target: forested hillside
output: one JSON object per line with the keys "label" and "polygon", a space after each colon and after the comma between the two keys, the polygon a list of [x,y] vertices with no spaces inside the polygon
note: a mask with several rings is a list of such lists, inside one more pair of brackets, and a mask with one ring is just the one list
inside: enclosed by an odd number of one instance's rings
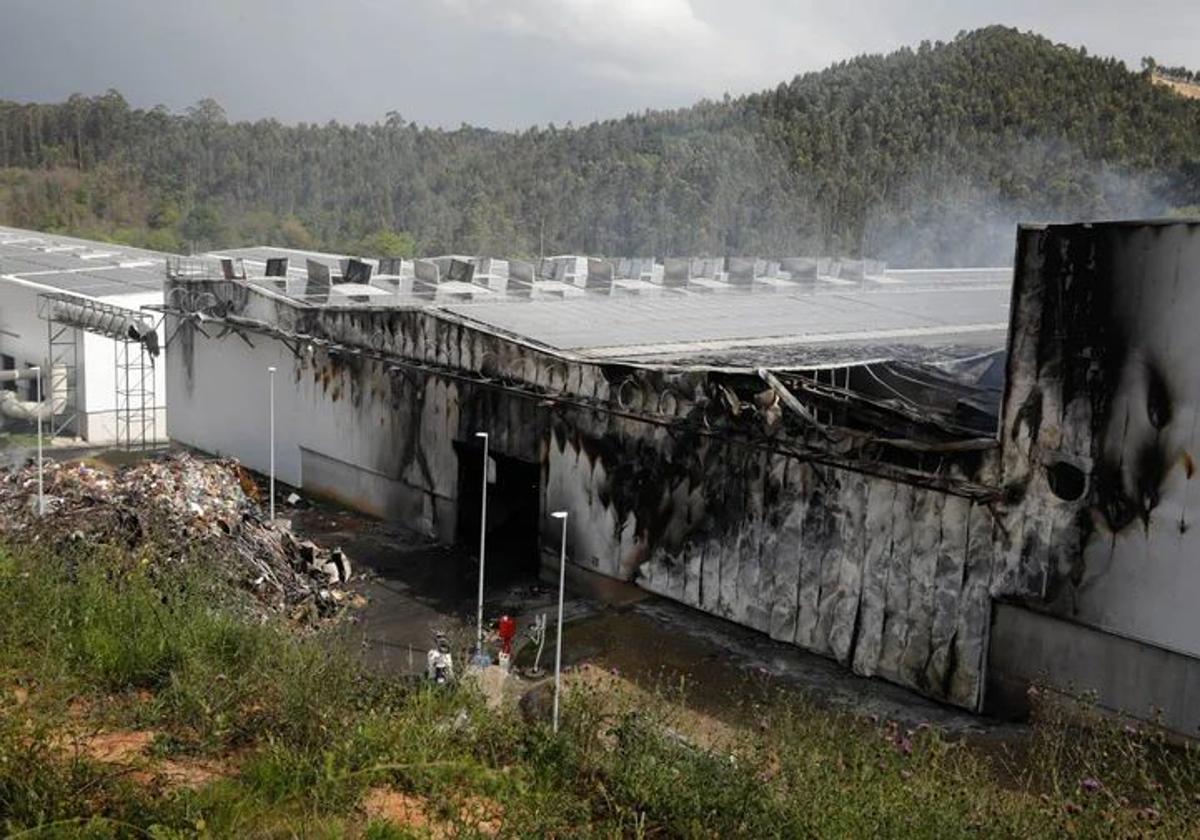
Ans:
{"label": "forested hillside", "polygon": [[415,126],[394,113],[373,125],[285,125],[272,120],[229,124],[217,103],[205,100],[183,114],[130,108],[118,93],[55,104],[0,103],[0,222],[105,237],[167,250],[262,242],[370,253],[449,252],[524,254],[575,252],[619,254],[862,253],[900,264],[961,264],[1009,260],[1017,219],[1055,220],[1160,214],[1200,204],[1200,105],[1153,83],[1150,74],[1015,30],[994,27],[883,56],[862,56],[756,95],[573,127],[539,127],[512,134],[468,127],[450,131]]}

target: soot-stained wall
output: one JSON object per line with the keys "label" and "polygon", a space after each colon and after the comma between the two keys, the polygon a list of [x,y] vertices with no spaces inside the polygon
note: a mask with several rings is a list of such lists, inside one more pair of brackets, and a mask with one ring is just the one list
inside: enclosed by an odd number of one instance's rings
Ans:
{"label": "soot-stained wall", "polygon": [[[569,560],[585,569],[627,581],[830,657],[863,674],[876,675],[970,709],[979,707],[988,622],[993,517],[976,492],[876,464],[831,453],[797,417],[752,408],[767,386],[754,374],[602,365],[553,353],[428,310],[310,309],[234,284],[191,284],[175,300],[203,301],[226,326],[182,324],[172,360],[172,436],[204,449],[234,453],[259,470],[266,466],[265,424],[235,417],[262,401],[261,369],[276,363],[281,475],[287,479],[447,538],[456,516],[458,451],[479,431],[489,431],[493,452],[540,465],[543,510],[569,510]],[[557,545],[556,528],[543,518],[546,545]]]}
{"label": "soot-stained wall", "polygon": [[599,429],[582,416],[557,417],[547,458],[547,502],[570,510],[570,558],[584,568],[635,582],[649,590],[833,658],[860,674],[881,677],[967,708],[979,707],[990,607],[988,589],[992,567],[993,518],[985,502],[859,470],[826,464],[744,439],[700,436],[624,422]]}
{"label": "soot-stained wall", "polygon": [[1115,223],[1022,228],[1019,235],[1007,387],[1002,422],[1004,491],[1008,515],[998,553],[997,593],[1079,623],[1194,656],[1200,656],[1200,627],[1195,610],[1200,597],[1200,491],[1195,462],[1200,435],[1200,333],[1195,321],[1200,309],[1200,223]]}

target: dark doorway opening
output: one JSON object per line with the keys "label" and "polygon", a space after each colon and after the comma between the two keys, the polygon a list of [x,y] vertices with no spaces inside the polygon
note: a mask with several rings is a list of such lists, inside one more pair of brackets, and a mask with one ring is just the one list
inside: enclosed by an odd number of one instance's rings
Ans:
{"label": "dark doorway opening", "polygon": [[[539,569],[540,471],[538,464],[502,455],[488,453],[495,466],[495,480],[488,488],[486,577],[485,586],[490,589],[537,577]],[[482,444],[456,444],[459,467],[458,506],[456,541],[477,557],[481,508]]]}

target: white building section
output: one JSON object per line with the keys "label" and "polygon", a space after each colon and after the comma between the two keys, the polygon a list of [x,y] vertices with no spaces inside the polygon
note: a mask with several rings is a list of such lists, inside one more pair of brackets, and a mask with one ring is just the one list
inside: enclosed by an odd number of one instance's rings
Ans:
{"label": "white building section", "polygon": [[[161,304],[166,255],[137,249],[61,236],[0,227],[0,362],[5,370],[40,365],[46,372],[47,399],[54,406],[56,431],[94,443],[141,443],[165,438],[165,368],[160,353],[166,337],[141,325],[130,332],[131,322],[158,321],[141,307]],[[8,389],[32,388],[24,383],[6,383]]]}

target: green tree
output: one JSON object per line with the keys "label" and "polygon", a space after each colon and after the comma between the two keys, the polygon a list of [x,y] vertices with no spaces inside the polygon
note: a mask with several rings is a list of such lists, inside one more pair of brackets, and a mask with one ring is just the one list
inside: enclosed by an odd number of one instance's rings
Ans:
{"label": "green tree", "polygon": [[351,249],[361,254],[377,257],[399,257],[410,258],[416,254],[416,241],[409,233],[402,231],[381,230],[367,236],[358,241],[355,248]]}
{"label": "green tree", "polygon": [[317,244],[312,234],[304,224],[297,217],[290,216],[281,222],[279,228],[282,244],[287,247],[302,249],[314,249]]}
{"label": "green tree", "polygon": [[226,242],[226,228],[220,213],[211,204],[201,204],[192,208],[181,222],[180,231],[184,240],[191,244],[194,251],[220,246]]}

